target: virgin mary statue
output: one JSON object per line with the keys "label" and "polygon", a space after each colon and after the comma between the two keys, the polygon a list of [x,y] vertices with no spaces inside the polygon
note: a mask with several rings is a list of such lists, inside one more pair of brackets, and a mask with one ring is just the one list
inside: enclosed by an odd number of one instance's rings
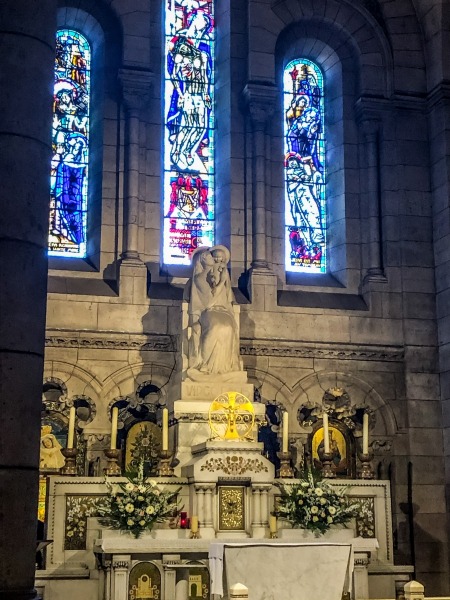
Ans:
{"label": "virgin mary statue", "polygon": [[236,373],[242,370],[240,366],[238,326],[233,308],[233,295],[230,278],[227,267],[230,257],[228,249],[223,246],[216,246],[212,248],[199,248],[193,256],[193,275],[186,289],[189,306],[189,324],[191,333],[188,342],[188,377],[197,380],[203,376],[212,374],[219,375]]}

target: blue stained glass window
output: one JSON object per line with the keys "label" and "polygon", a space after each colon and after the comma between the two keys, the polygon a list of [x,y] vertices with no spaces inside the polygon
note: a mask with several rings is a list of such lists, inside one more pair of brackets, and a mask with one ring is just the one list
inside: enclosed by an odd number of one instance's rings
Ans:
{"label": "blue stained glass window", "polygon": [[296,272],[321,273],[326,272],[327,263],[326,250],[325,155],[323,77],[317,65],[306,59],[295,59],[288,63],[284,70],[283,89],[284,138],[285,208],[285,263],[287,271]]}
{"label": "blue stained glass window", "polygon": [[163,260],[165,264],[189,264],[192,253],[198,246],[210,246],[214,244],[214,33],[213,0],[166,0],[165,23],[165,126],[164,149],[164,215]]}
{"label": "blue stained glass window", "polygon": [[49,255],[58,256],[84,257],[86,253],[86,229],[88,186],[89,122],[91,52],[88,42],[79,32],[67,29],[57,31],[54,77],[54,91],[53,114],[50,210],[49,239]]}

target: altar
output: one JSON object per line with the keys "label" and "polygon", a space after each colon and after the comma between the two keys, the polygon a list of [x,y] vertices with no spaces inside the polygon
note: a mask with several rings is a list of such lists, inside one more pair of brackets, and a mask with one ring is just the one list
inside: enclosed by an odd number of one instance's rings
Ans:
{"label": "altar", "polygon": [[[46,524],[46,538],[53,541],[46,550],[45,567],[36,571],[36,588],[45,600],[123,600],[213,600],[226,599],[229,586],[239,583],[248,586],[252,600],[287,598],[339,600],[345,595],[353,600],[394,596],[409,578],[412,567],[394,565],[390,481],[375,478],[369,436],[375,420],[367,406],[356,404],[345,390],[330,386],[315,402],[308,398],[298,411],[295,423],[285,407],[262,402],[249,379],[239,354],[239,307],[234,303],[228,271],[229,251],[221,247],[199,249],[193,258],[193,272],[181,310],[181,368],[166,396],[156,394],[153,382],[141,382],[134,398],[121,395],[105,406],[102,417],[96,417],[85,397],[71,402],[53,400],[47,405],[42,432],[42,516]],[[176,495],[178,508],[162,513],[158,498]],[[282,512],[290,502],[296,510]],[[286,489],[294,490],[286,503]],[[140,481],[132,478],[139,471]]]}

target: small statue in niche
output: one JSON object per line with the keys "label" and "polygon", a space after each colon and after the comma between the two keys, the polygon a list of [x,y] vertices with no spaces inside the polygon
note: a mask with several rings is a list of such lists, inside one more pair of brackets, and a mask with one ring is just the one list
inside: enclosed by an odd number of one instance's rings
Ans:
{"label": "small statue in niche", "polygon": [[188,365],[187,376],[193,380],[200,380],[205,376],[231,374],[240,372],[239,344],[238,327],[233,307],[234,299],[227,265],[230,259],[230,254],[227,248],[223,246],[216,246],[211,249],[207,248],[200,248],[193,254],[193,275],[186,288],[185,297],[189,302],[189,325],[191,332],[188,342]]}
{"label": "small statue in niche", "polygon": [[62,447],[52,432],[51,426],[43,426],[41,429],[40,452],[40,470],[56,470],[62,468],[65,463],[65,459],[61,452]]}

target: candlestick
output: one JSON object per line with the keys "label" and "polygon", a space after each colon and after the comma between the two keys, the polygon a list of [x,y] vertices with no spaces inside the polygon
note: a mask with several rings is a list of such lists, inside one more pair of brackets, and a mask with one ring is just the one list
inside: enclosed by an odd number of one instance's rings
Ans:
{"label": "candlestick", "polygon": [[288,453],[288,425],[289,417],[287,412],[283,412],[282,431],[282,452],[284,453]]}
{"label": "candlestick", "polygon": [[163,408],[162,421],[162,451],[168,451],[168,419],[169,413],[167,408]]}
{"label": "candlestick", "polygon": [[269,515],[269,530],[271,538],[272,538],[276,537],[277,531],[277,517],[273,515]]}
{"label": "candlestick", "polygon": [[191,531],[190,538],[193,539],[199,539],[199,529],[198,516],[192,516],[190,522]]}
{"label": "candlestick", "polygon": [[69,416],[68,432],[67,445],[66,444],[67,449],[72,449],[74,446],[74,437],[75,423],[76,409],[73,405],[70,409]]}
{"label": "candlestick", "polygon": [[324,453],[329,455],[330,451],[329,428],[328,419],[328,415],[325,411],[323,414],[323,418],[324,440]]}
{"label": "candlestick", "polygon": [[369,452],[369,415],[366,411],[363,415],[363,454],[368,456]]}
{"label": "candlestick", "polygon": [[116,449],[117,445],[117,441],[118,419],[118,406],[117,408],[116,406],[112,408],[111,415],[111,437],[110,448],[114,450]]}

